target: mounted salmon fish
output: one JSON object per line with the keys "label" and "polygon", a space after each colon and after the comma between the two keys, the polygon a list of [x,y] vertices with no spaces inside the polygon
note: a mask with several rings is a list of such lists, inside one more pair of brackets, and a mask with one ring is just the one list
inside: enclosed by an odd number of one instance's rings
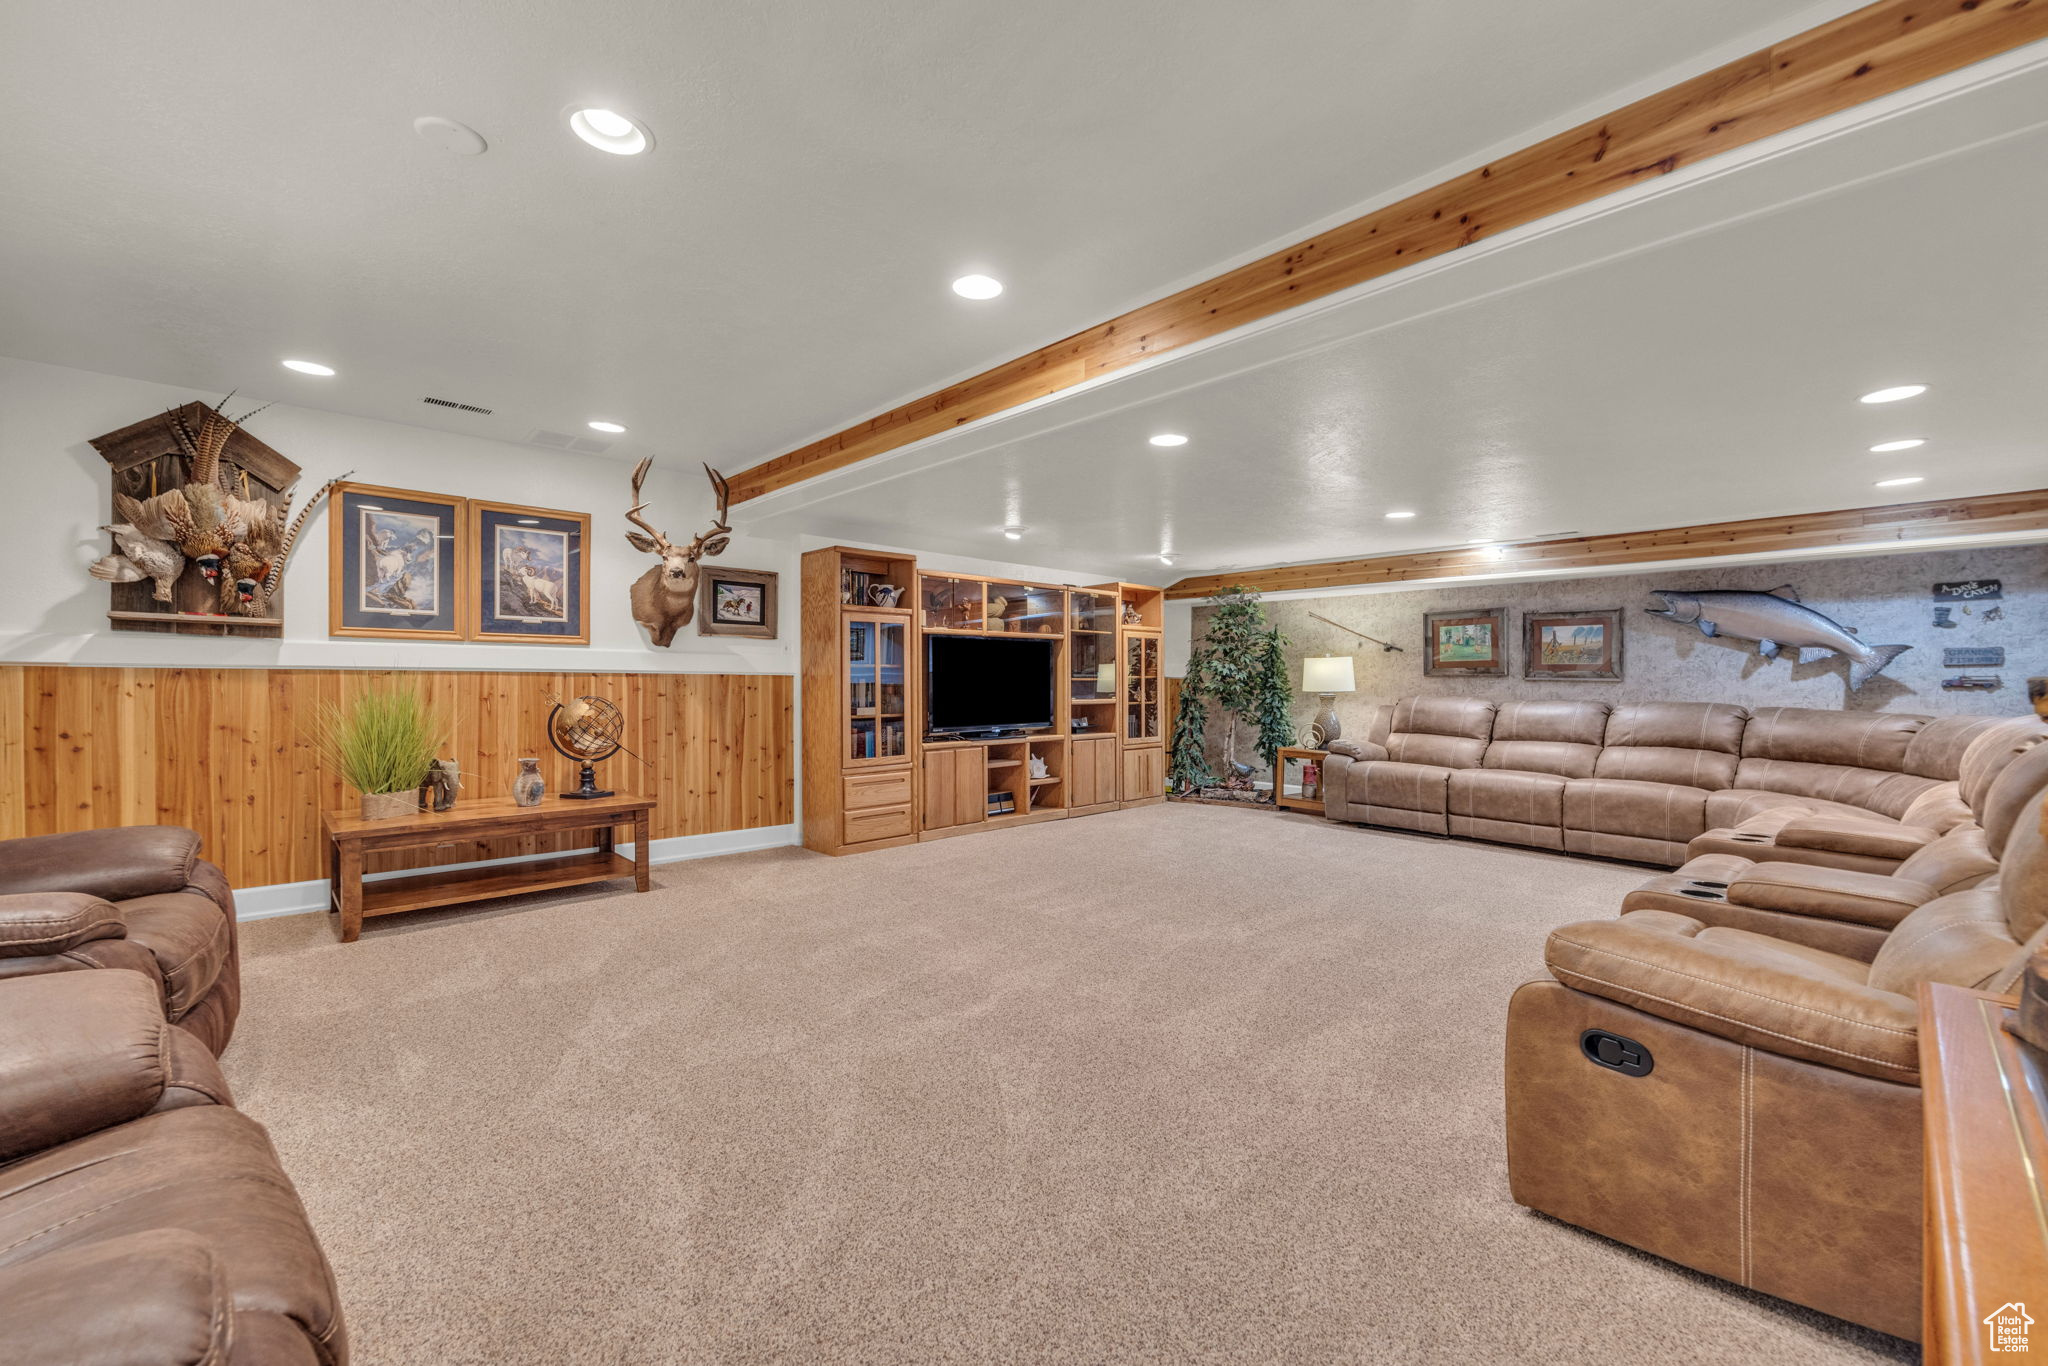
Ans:
{"label": "mounted salmon fish", "polygon": [[1853,630],[1804,605],[1789,585],[1765,592],[1710,590],[1679,591],[1651,590],[1662,606],[1644,609],[1649,614],[1677,622],[1697,625],[1703,636],[1725,636],[1756,641],[1760,655],[1772,660],[1785,651],[1798,663],[1802,649],[1831,652],[1847,659],[1849,688],[1857,691],[1911,646],[1903,644],[1869,645],[1857,639]]}

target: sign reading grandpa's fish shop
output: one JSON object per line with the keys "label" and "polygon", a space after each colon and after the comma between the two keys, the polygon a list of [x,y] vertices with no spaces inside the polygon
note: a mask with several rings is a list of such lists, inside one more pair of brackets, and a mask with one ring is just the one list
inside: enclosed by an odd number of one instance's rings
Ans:
{"label": "sign reading grandpa's fish shop", "polygon": [[2003,647],[1964,647],[1943,649],[1943,668],[1957,668],[2003,667],[2005,661],[2005,651]]}
{"label": "sign reading grandpa's fish shop", "polygon": [[2002,584],[1999,579],[1940,582],[1933,585],[1933,601],[1963,602],[2002,599]]}

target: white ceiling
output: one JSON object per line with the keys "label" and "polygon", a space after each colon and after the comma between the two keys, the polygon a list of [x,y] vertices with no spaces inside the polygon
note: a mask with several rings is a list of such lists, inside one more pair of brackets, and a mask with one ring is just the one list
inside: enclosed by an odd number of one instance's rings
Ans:
{"label": "white ceiling", "polygon": [[[1193,574],[1510,539],[1624,531],[2048,486],[2048,253],[2039,248],[2048,192],[2048,44],[1646,189],[1374,283],[1151,366],[745,505],[750,519],[855,541],[918,529],[919,544],[966,555],[1003,547],[1050,565],[1116,563],[1125,577],[1167,582]],[[1926,396],[1893,405],[1860,405],[1862,392],[1908,381],[1932,385]],[[1870,454],[1871,444],[1916,435],[1930,444],[1907,453]],[[1167,452],[1145,444],[1157,430],[1189,434],[1190,445]],[[1877,479],[1918,474],[1924,483],[1885,490]],[[1020,544],[1000,539],[1005,521],[1030,528]]]}
{"label": "white ceiling", "polygon": [[[1026,6],[941,1],[505,0],[487,5],[364,0],[318,5],[286,0],[10,0],[0,14],[0,354],[514,440],[608,416],[632,428],[612,452],[740,468],[904,398],[1067,334],[1413,182],[1851,7],[1854,0],[1787,11],[1781,0],[1435,0],[1126,0],[1045,0]],[[568,104],[612,105],[653,127],[653,154],[619,159],[584,148],[563,127]],[[458,158],[411,133],[421,114],[461,119],[490,140],[487,155]],[[1513,407],[1511,376],[1466,375],[1446,398],[1483,414]],[[997,274],[1011,288],[993,304],[963,304],[946,284],[971,269]],[[1229,439],[1278,452],[1303,439],[1244,415]],[[342,372],[326,382],[280,372],[285,354],[324,360]],[[496,409],[488,418],[425,407],[426,394]],[[1325,401],[1319,431],[1347,421]],[[1297,412],[1274,393],[1260,412]]]}

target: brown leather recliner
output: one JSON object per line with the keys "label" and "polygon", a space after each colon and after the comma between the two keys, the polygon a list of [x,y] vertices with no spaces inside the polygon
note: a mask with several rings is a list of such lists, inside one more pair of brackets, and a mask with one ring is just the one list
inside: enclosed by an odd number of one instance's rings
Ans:
{"label": "brown leather recliner", "polygon": [[1510,1005],[1507,1050],[1507,1134],[1511,1190],[1518,1203],[1699,1270],[1908,1339],[1920,1335],[1922,1169],[1916,992],[1923,981],[2008,991],[2029,955],[2048,943],[2048,855],[2041,829],[2044,790],[2018,798],[1998,875],[1980,886],[1929,901],[1906,915],[1871,963],[1660,909],[1567,926],[1551,934],[1544,956],[1553,976],[1519,987]]}
{"label": "brown leather recliner", "polygon": [[[1902,737],[1903,725],[1888,733],[1877,724],[1886,714],[1845,715],[1832,723],[1822,714],[1776,710],[1753,718],[1744,743],[1744,764],[1752,780],[1774,782],[1779,791],[1757,791],[1753,802],[1717,812],[1716,826],[1689,843],[1687,859],[1709,854],[1735,855],[1754,861],[1792,862],[1886,874],[1948,830],[1973,820],[1971,805],[1996,773],[1975,773],[1976,797],[1967,789],[1973,780],[1970,754],[1990,752],[1977,743],[1989,732],[2027,725],[2032,718],[1948,717],[1928,720]],[[1897,774],[1888,778],[1869,772],[1874,762],[1896,765]],[[1895,723],[1916,718],[1894,715]]]}
{"label": "brown leather recliner", "polygon": [[239,1366],[345,1366],[348,1350],[333,1278],[296,1195],[261,1127],[235,1109],[212,1053],[190,1032],[165,1022],[156,979],[140,972],[57,972],[0,983],[0,1335],[0,1356],[12,1366],[70,1366],[85,1362],[184,1362]]}
{"label": "brown leather recliner", "polygon": [[[1935,898],[1974,887],[1994,875],[2020,803],[2048,783],[2048,722],[2029,717],[1981,730],[1972,746],[1969,820],[1923,842],[1888,874],[1783,860],[1754,861],[1718,852],[1694,857],[1674,873],[1653,878],[1626,896],[1622,911],[1660,909],[1692,916],[1708,924],[1751,930],[1869,962],[1906,914]],[[1846,840],[1856,835],[1855,822],[1838,822]]]}
{"label": "brown leather recliner", "polygon": [[147,975],[159,990],[166,1018],[188,1031],[217,1055],[229,1042],[239,1007],[240,989],[233,894],[221,869],[201,858],[198,834],[173,826],[137,826],[0,841],[0,978],[108,967],[125,967]]}
{"label": "brown leather recliner", "polygon": [[1441,835],[1449,833],[1449,782],[1452,771],[1479,767],[1492,732],[1495,703],[1480,699],[1414,696],[1377,712],[1365,742],[1334,741],[1325,777],[1325,811],[1336,819],[1358,819],[1374,824]]}

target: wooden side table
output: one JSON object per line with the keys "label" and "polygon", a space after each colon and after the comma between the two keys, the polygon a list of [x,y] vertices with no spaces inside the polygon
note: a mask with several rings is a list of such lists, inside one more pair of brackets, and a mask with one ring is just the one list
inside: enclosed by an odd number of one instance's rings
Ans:
{"label": "wooden side table", "polygon": [[[534,807],[519,807],[509,797],[467,801],[444,813],[424,812],[368,821],[355,812],[324,812],[323,828],[330,843],[331,909],[340,914],[342,942],[356,941],[364,918],[632,876],[637,893],[649,890],[649,828],[655,798],[623,795],[584,801],[551,798]],[[555,833],[583,829],[597,830],[597,850],[480,868],[428,870],[364,884],[365,855],[378,851],[428,847],[446,843]],[[630,862],[613,850],[616,830],[630,825],[635,855]]]}
{"label": "wooden side table", "polygon": [[[1274,775],[1274,798],[1276,806],[1286,809],[1322,814],[1324,808],[1321,784],[1322,765],[1328,752],[1317,749],[1301,747],[1282,747],[1276,753]],[[1287,767],[1290,761],[1305,764],[1311,763],[1316,766],[1317,776],[1312,797],[1299,792],[1294,795],[1288,794]],[[1297,784],[1298,789],[1305,785]]]}
{"label": "wooden side table", "polygon": [[[1928,983],[1920,989],[1919,1053],[1924,1100],[1926,1192],[1923,1342],[1926,1362],[1943,1364],[2048,1359],[2048,1061],[2002,1027],[2014,1013],[2012,999],[1952,986]],[[2024,1351],[2013,1346],[2018,1335],[2027,1339]]]}

